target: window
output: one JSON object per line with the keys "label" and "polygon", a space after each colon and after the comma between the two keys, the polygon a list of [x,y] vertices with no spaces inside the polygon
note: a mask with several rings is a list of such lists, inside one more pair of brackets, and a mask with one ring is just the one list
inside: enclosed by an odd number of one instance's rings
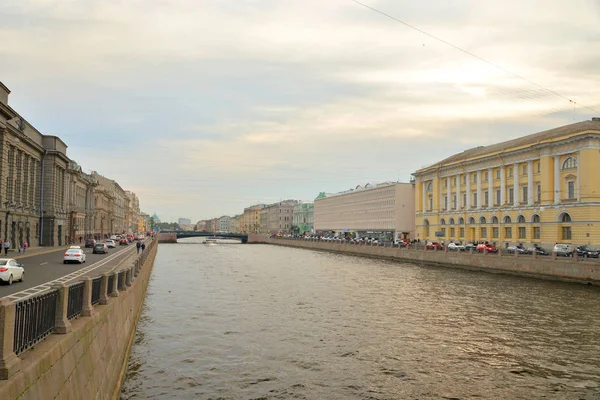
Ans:
{"label": "window", "polygon": [[568,213],[564,213],[561,217],[561,222],[566,223],[568,223],[572,221],[572,220],[569,214]]}
{"label": "window", "polygon": [[428,209],[429,211],[433,210],[433,197],[430,196],[428,199],[429,201],[429,207]]}
{"label": "window", "polygon": [[464,225],[464,220],[461,216],[459,219],[459,223],[460,225]]}
{"label": "window", "polygon": [[575,199],[575,182],[573,181],[568,181],[567,184],[567,189],[568,199]]}
{"label": "window", "polygon": [[526,228],[524,227],[519,227],[518,230],[518,235],[519,239],[525,239],[526,237]]}
{"label": "window", "polygon": [[480,217],[479,223],[482,224],[486,224],[486,218],[482,216],[483,217]]}
{"label": "window", "polygon": [[446,225],[445,219],[442,218],[440,221],[440,225]]}
{"label": "window", "polygon": [[517,223],[522,224],[526,223],[525,217],[523,215],[519,215],[517,219]]}
{"label": "window", "polygon": [[476,207],[477,205],[477,193],[473,193],[473,202],[472,206]]}
{"label": "window", "polygon": [[424,233],[426,237],[428,237],[430,232],[429,222],[426,218],[424,221]]}
{"label": "window", "polygon": [[572,169],[577,167],[577,161],[576,159],[572,157],[568,157],[564,162],[562,166],[562,168],[563,170],[568,169]]}
{"label": "window", "polygon": [[467,200],[467,196],[466,193],[463,193],[462,207],[463,209],[466,205]]}
{"label": "window", "polygon": [[493,227],[492,230],[492,238],[497,239],[498,237],[499,231],[498,227]]}
{"label": "window", "polygon": [[473,183],[476,183],[477,181],[477,179],[478,173],[473,173]]}
{"label": "window", "polygon": [[562,239],[565,240],[571,240],[571,227],[562,227]]}
{"label": "window", "polygon": [[541,163],[539,162],[537,163],[536,164],[536,173],[540,173],[541,171]]}
{"label": "window", "polygon": [[470,225],[475,224],[475,221],[473,217],[470,217],[468,221],[469,226]]}
{"label": "window", "polygon": [[528,186],[523,186],[522,189],[522,202],[527,202],[528,200]]}
{"label": "window", "polygon": [[464,237],[464,228],[462,227],[460,228],[459,229],[459,237],[462,237],[460,238]]}
{"label": "window", "polygon": [[510,224],[512,221],[510,217],[511,216],[505,216],[503,220],[503,223],[506,224]]}
{"label": "window", "polygon": [[447,188],[448,186],[448,178],[444,180],[444,188]]}
{"label": "window", "polygon": [[505,238],[509,239],[512,238],[512,231],[511,227],[505,227]]}
{"label": "window", "polygon": [[454,219],[452,218],[450,218],[449,223],[449,225],[454,225],[455,223]]}
{"label": "window", "polygon": [[466,184],[466,179],[467,179],[465,174],[464,176],[463,174],[463,184]]}
{"label": "window", "polygon": [[457,179],[455,176],[453,179],[453,186],[455,186],[456,188],[457,183]]}
{"label": "window", "polygon": [[501,203],[501,190],[497,189],[499,190],[496,190],[496,199],[495,203],[496,205],[500,205]]}
{"label": "window", "polygon": [[495,216],[493,216],[491,220],[491,223],[494,224],[498,224],[498,218]]}
{"label": "window", "polygon": [[496,172],[496,179],[500,179],[500,176],[501,172],[502,171],[498,170]]}
{"label": "window", "polygon": [[508,176],[511,177],[513,176],[513,167],[509,167],[508,170]]}
{"label": "window", "polygon": [[480,227],[480,235],[481,233],[480,237],[482,238],[486,238],[487,236],[487,229],[486,227],[482,227],[481,229]]}
{"label": "window", "polygon": [[448,196],[444,196],[444,208],[445,210],[448,209]]}
{"label": "window", "polygon": [[432,184],[430,181],[426,186],[426,191],[431,191],[432,189]]}
{"label": "window", "polygon": [[508,203],[514,203],[514,188],[509,188],[509,196]]}
{"label": "window", "polygon": [[484,205],[487,206],[489,205],[489,193],[490,192],[486,191],[484,193]]}
{"label": "window", "polygon": [[488,181],[489,180],[489,176],[487,170],[484,174],[484,181]]}
{"label": "window", "polygon": [[455,235],[455,228],[450,228],[450,236],[453,238]]}
{"label": "window", "polygon": [[532,223],[540,223],[540,216],[536,214],[535,213],[532,217]]}
{"label": "window", "polygon": [[522,175],[527,175],[527,165],[523,165],[522,168]]}
{"label": "window", "polygon": [[541,235],[540,231],[540,227],[533,227],[533,238],[536,239],[540,239]]}
{"label": "window", "polygon": [[455,209],[457,208],[457,195],[453,195],[452,204],[452,208]]}
{"label": "window", "polygon": [[542,185],[538,184],[536,186],[536,200],[537,202],[541,202],[541,186]]}

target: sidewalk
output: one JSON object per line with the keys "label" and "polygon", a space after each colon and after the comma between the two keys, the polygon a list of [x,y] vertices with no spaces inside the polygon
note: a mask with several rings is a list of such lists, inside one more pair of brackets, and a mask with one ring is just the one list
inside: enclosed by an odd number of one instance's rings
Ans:
{"label": "sidewalk", "polygon": [[5,257],[3,251],[0,258],[4,257],[9,258],[20,259],[24,259],[30,257],[51,253],[60,250],[65,250],[70,246],[58,246],[54,247],[50,246],[39,246],[37,247],[33,247],[27,248],[26,253],[25,251],[24,255],[21,248],[21,253],[13,249],[9,249],[8,253]]}

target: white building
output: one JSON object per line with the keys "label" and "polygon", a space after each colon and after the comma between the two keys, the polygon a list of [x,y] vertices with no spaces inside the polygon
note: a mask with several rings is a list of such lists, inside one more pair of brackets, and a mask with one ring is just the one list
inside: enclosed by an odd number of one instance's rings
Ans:
{"label": "white building", "polygon": [[178,225],[190,225],[192,224],[191,219],[185,218],[179,218],[178,221]]}
{"label": "white building", "polygon": [[405,183],[383,182],[385,183],[360,185],[347,191],[333,194],[321,192],[315,200],[314,205],[314,226],[316,231],[343,236],[353,233],[357,236],[391,239],[405,238],[410,239],[414,238],[415,224],[415,200],[413,183]]}
{"label": "white building", "polygon": [[217,228],[218,232],[221,232],[226,233],[230,232],[230,223],[231,217],[227,216],[223,216],[217,219]]}

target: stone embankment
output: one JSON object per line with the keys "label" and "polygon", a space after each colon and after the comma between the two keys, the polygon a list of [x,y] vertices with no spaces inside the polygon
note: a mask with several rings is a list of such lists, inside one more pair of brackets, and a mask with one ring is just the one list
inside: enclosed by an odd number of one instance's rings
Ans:
{"label": "stone embankment", "polygon": [[[6,299],[0,299],[0,379],[0,399],[34,400],[39,399],[114,399],[118,398],[137,324],[144,300],[158,246],[156,240],[147,242],[145,251],[124,265],[119,266],[117,271],[104,274],[93,279],[88,277],[83,280],[83,297],[71,296],[76,293],[77,285],[59,287],[54,318],[55,324],[50,335],[16,354],[14,338],[23,331],[14,304]],[[75,301],[83,301],[83,308],[78,317],[70,314]],[[38,324],[44,317],[40,316],[37,320],[27,320]]]}
{"label": "stone embankment", "polygon": [[161,243],[177,243],[177,234],[175,233],[159,233],[158,236],[158,242]]}
{"label": "stone embankment", "polygon": [[600,259],[557,258],[556,256],[530,256],[507,254],[488,254],[410,249],[360,245],[353,245],[346,243],[337,243],[296,239],[276,238],[264,238],[262,242],[270,244],[341,253],[351,255],[381,258],[409,262],[419,264],[436,265],[478,270],[495,273],[504,273],[548,279],[579,282],[589,284],[600,285]]}

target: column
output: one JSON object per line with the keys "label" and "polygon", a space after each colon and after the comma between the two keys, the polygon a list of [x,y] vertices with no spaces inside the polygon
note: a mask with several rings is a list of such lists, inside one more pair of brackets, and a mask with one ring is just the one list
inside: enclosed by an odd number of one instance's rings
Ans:
{"label": "column", "polygon": [[467,210],[470,208],[471,202],[471,197],[470,199],[471,193],[470,194],[471,188],[471,175],[468,171],[466,174],[466,202],[465,206]]}
{"label": "column", "polygon": [[513,206],[518,206],[519,202],[519,171],[518,167],[520,166],[516,162],[513,166]]}
{"label": "column", "polygon": [[55,322],[55,326],[54,333],[63,334],[69,333],[71,330],[71,324],[67,317],[68,303],[68,297],[69,287],[64,284],[59,284],[53,287],[58,291],[58,295],[56,307]]}
{"label": "column", "polygon": [[554,204],[559,204],[560,202],[560,157],[555,155],[554,160]]}
{"label": "column", "polygon": [[452,192],[451,187],[452,181],[450,177],[446,177],[447,185],[446,198],[447,196],[447,210],[451,209],[451,196]]}
{"label": "column", "polygon": [[427,210],[426,205],[427,200],[426,197],[426,188],[427,184],[426,182],[422,182],[422,210],[423,214]]}
{"label": "column", "polygon": [[488,173],[488,207],[492,207],[494,203],[495,195],[494,190],[494,186],[493,182],[494,182],[493,168],[489,168]]}
{"label": "column", "polygon": [[501,196],[500,202],[500,206],[504,205],[506,202],[505,173],[505,166],[501,164],[500,175],[500,191],[501,193],[500,198]]}
{"label": "column", "polygon": [[531,206],[534,204],[534,190],[533,169],[533,161],[529,161],[528,164],[528,179],[527,183],[528,193],[527,199],[528,201],[528,205]]}
{"label": "column", "polygon": [[480,209],[482,206],[482,172],[484,171],[477,171],[476,174],[476,179],[477,179],[476,183],[477,187],[476,186],[477,200],[477,209]]}
{"label": "column", "polygon": [[455,178],[456,181],[455,190],[457,200],[456,203],[456,208],[460,208],[461,197],[460,194],[460,175],[456,175]]}
{"label": "column", "polygon": [[577,201],[580,202],[581,200],[581,192],[580,188],[581,188],[580,178],[581,174],[580,173],[580,169],[581,161],[580,152],[578,152],[577,163],[577,175],[576,188],[576,193]]}
{"label": "column", "polygon": [[94,314],[94,309],[92,305],[92,288],[93,282],[90,277],[84,277],[83,303],[82,312],[82,316],[90,316]]}

